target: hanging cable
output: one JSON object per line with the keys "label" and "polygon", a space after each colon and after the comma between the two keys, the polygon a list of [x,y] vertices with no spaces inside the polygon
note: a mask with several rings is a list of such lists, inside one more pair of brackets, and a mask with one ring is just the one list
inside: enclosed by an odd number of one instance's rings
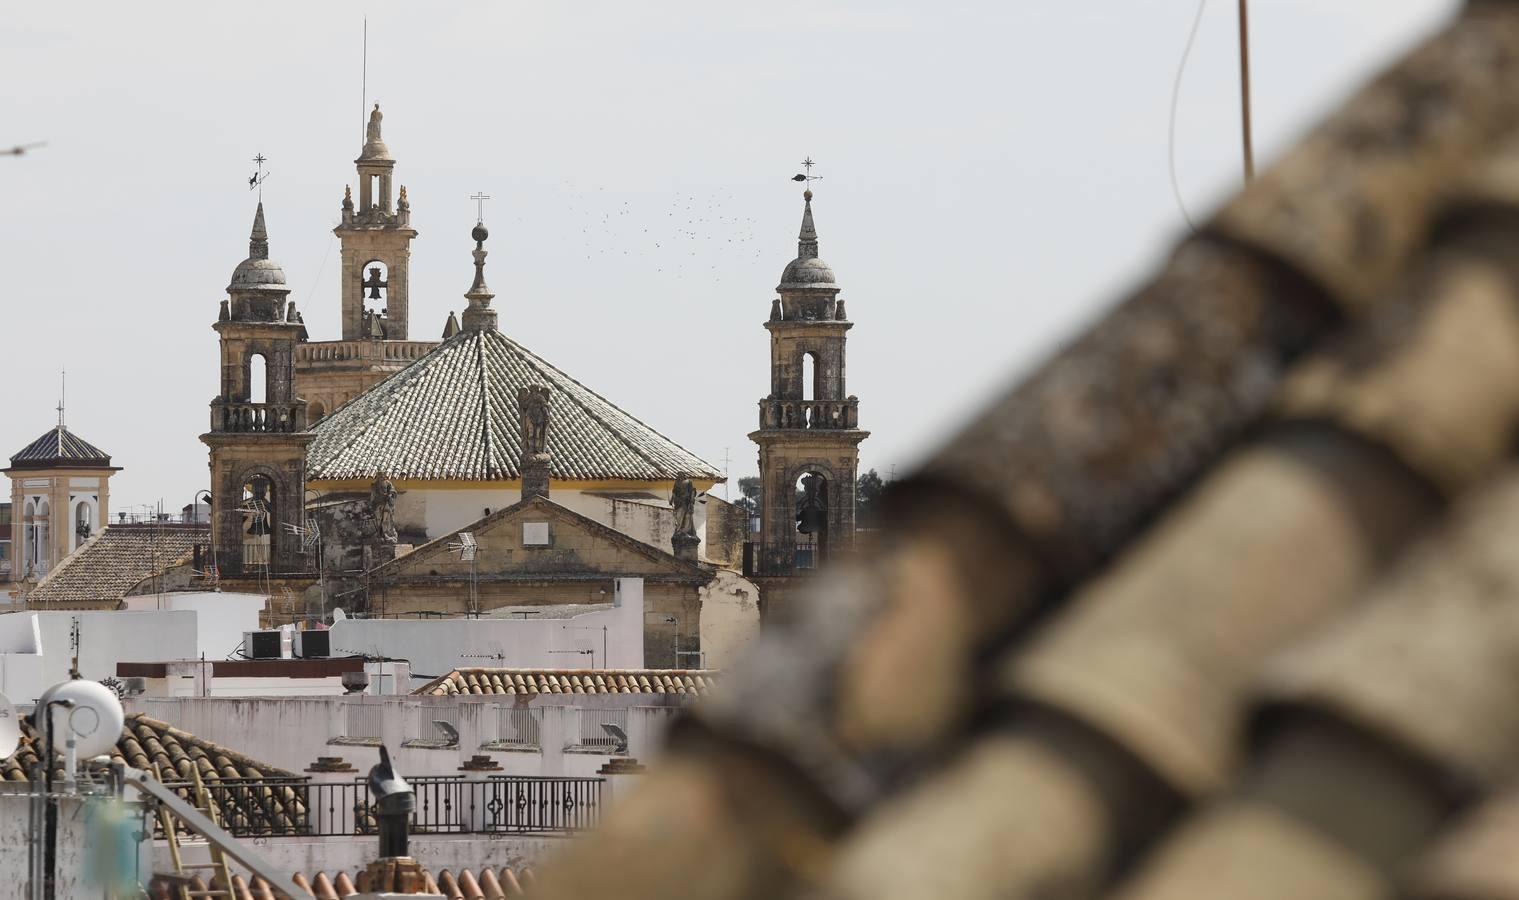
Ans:
{"label": "hanging cable", "polygon": [[1196,234],[1197,227],[1190,215],[1182,195],[1177,177],[1176,160],[1176,124],[1180,90],[1185,72],[1208,0],[1199,0],[1174,80],[1170,103],[1168,135],[1168,165],[1171,188],[1178,207],[1190,230]]}

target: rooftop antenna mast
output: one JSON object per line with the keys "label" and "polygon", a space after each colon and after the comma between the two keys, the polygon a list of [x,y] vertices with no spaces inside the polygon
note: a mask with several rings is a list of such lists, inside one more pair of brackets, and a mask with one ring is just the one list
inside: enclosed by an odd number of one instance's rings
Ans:
{"label": "rooftop antenna mast", "polygon": [[65,427],[66,380],[66,367],[60,370],[60,395],[59,404],[57,408],[58,414],[58,428],[61,434]]}
{"label": "rooftop antenna mast", "polygon": [[480,618],[478,590],[478,544],[474,534],[470,532],[458,532],[458,542],[448,544],[448,549],[458,554],[461,561],[468,561],[470,565],[471,582],[469,606],[469,617]]}
{"label": "rooftop antenna mast", "polygon": [[1239,54],[1240,58],[1243,159],[1245,181],[1247,186],[1254,178],[1249,51],[1248,26],[1248,0],[1238,0]]}
{"label": "rooftop antenna mast", "polygon": [[361,142],[367,138],[368,107],[367,100],[367,16],[363,20],[363,35],[361,73]]}

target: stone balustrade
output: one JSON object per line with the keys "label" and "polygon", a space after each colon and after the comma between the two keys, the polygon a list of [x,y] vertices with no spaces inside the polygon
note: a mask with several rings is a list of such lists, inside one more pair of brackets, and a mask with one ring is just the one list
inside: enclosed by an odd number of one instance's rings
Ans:
{"label": "stone balustrade", "polygon": [[304,430],[305,423],[304,405],[299,403],[257,403],[224,402],[212,404],[211,423],[213,431],[241,433],[292,433]]}
{"label": "stone balustrade", "polygon": [[319,362],[340,361],[351,361],[365,363],[387,362],[408,363],[419,358],[438,345],[436,341],[423,341],[353,340],[304,343],[296,347],[296,367]]}
{"label": "stone balustrade", "polygon": [[761,429],[778,428],[811,429],[853,429],[858,427],[858,398],[851,397],[844,400],[779,400],[768,398],[760,401],[760,425]]}

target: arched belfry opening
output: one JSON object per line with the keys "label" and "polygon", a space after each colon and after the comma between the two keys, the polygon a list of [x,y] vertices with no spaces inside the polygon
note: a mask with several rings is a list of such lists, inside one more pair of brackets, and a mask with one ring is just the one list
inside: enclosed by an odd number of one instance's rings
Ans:
{"label": "arched belfry opening", "polygon": [[785,267],[765,327],[771,335],[771,392],[759,403],[759,428],[749,436],[758,446],[761,483],[760,532],[745,548],[745,575],[783,576],[807,573],[854,546],[854,505],[859,443],[869,435],[858,428],[858,399],[846,394],[844,380],[847,333],[851,329],[832,269],[820,259],[809,190],[803,193],[804,207],[797,257]]}
{"label": "arched belfry opening", "polygon": [[797,569],[814,569],[827,558],[830,543],[829,539],[830,523],[829,507],[830,487],[827,476],[817,470],[803,473],[794,484],[795,510],[793,515],[796,525],[794,564]]}
{"label": "arched belfry opening", "polygon": [[265,355],[261,353],[253,353],[248,358],[248,402],[255,404],[263,404],[267,402],[268,392],[268,367]]}

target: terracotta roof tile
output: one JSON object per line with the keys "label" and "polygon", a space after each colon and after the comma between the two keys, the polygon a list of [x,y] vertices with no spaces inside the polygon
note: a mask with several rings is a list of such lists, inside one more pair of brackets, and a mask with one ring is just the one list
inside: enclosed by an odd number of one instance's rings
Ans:
{"label": "terracotta roof tile", "polygon": [[444,480],[495,480],[518,478],[521,447],[518,389],[533,384],[549,385],[551,416],[548,438],[551,476],[556,479],[664,480],[684,475],[699,479],[721,479],[720,471],[497,331],[464,331],[359,396],[312,427],[316,437],[309,448],[307,473],[310,480],[369,479],[382,471],[393,479]]}
{"label": "terracotta roof tile", "polygon": [[[480,866],[471,868],[424,870],[424,887],[431,892],[441,894],[448,900],[514,900],[531,896],[527,889],[533,882],[532,870],[527,867]],[[311,873],[297,872],[292,874],[292,882],[312,893],[314,900],[341,900],[367,890],[365,872],[323,871]],[[232,900],[271,900],[275,896],[263,879],[255,877],[250,880],[235,871],[232,876]],[[173,898],[178,896],[167,878],[156,875],[148,885],[149,897]],[[208,879],[198,874],[191,877],[191,891],[222,889],[218,878]]]}
{"label": "terracotta roof tile", "polygon": [[47,573],[27,597],[30,604],[77,607],[83,605],[112,608],[135,586],[146,578],[192,561],[195,545],[209,543],[209,524],[154,523],[150,524],[120,524],[105,527]]}
{"label": "terracotta roof tile", "polygon": [[466,668],[455,670],[417,689],[412,693],[423,695],[478,694],[602,694],[621,693],[652,694],[663,693],[700,695],[708,693],[715,684],[716,670],[557,670],[490,668]]}

